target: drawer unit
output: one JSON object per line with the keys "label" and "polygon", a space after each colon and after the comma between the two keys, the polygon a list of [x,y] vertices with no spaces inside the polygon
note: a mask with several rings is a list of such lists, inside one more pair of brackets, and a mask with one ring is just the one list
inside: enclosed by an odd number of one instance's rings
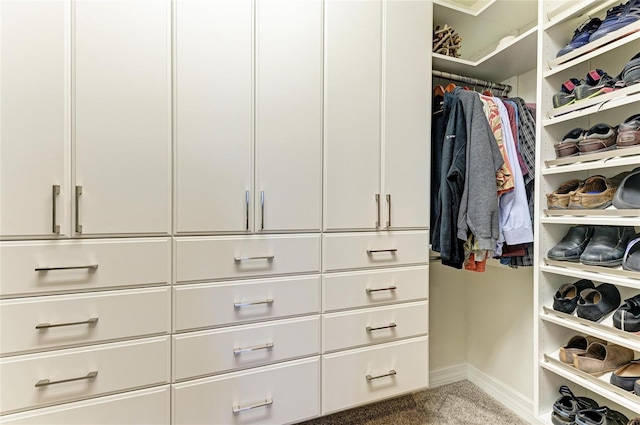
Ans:
{"label": "drawer unit", "polygon": [[323,276],[322,304],[324,312],[363,307],[368,307],[378,305],[416,300],[427,299],[429,292],[428,281],[429,275],[427,266],[416,266],[373,271],[336,273]]}
{"label": "drawer unit", "polygon": [[421,389],[428,386],[428,336],[414,339],[395,342],[379,346],[362,348],[323,356],[322,375],[322,413],[326,414],[363,404]]}
{"label": "drawer unit", "polygon": [[173,385],[172,414],[174,425],[219,424],[229,425],[250,424],[284,424],[298,422],[320,414],[319,388],[319,358],[312,358],[213,377]]}
{"label": "drawer unit", "polygon": [[322,344],[323,352],[327,352],[376,343],[387,342],[398,339],[406,338],[428,334],[429,329],[428,322],[429,317],[427,301],[359,310],[354,311],[328,314],[323,315],[322,328]]}
{"label": "drawer unit", "polygon": [[176,282],[184,282],[236,278],[301,273],[318,273],[320,269],[320,235],[287,235],[283,236],[240,236],[218,237],[192,237],[176,238]]}
{"label": "drawer unit", "polygon": [[0,412],[4,414],[26,409],[82,399],[108,393],[167,383],[170,378],[170,336],[165,336],[126,342],[116,343],[21,356],[17,356],[0,359],[0,391],[2,395],[0,399]]}
{"label": "drawer unit", "polygon": [[23,425],[49,425],[54,424],[77,425],[170,425],[170,385],[165,386],[130,392],[123,394],[108,396],[46,408],[38,409],[11,415],[3,416],[1,420],[2,424]]}
{"label": "drawer unit", "polygon": [[323,271],[333,271],[377,267],[385,267],[399,265],[428,264],[429,250],[429,240],[427,231],[416,231],[414,232],[382,232],[355,234],[323,234]]}
{"label": "drawer unit", "polygon": [[269,322],[264,324],[231,327],[218,330],[189,333],[175,336],[173,345],[174,379],[179,380],[244,368],[263,365],[284,360],[319,354],[320,334],[319,336],[320,318],[316,317]]}
{"label": "drawer unit", "polygon": [[115,287],[168,284],[171,280],[170,268],[171,247],[169,238],[147,238],[143,239],[112,239],[23,242],[0,242],[0,296],[4,298],[57,292],[80,292]]}
{"label": "drawer unit", "polygon": [[2,356],[13,354],[120,339],[170,333],[170,287],[164,287],[140,289],[111,291],[65,295],[10,299],[0,301],[0,333],[2,337],[0,347]]}
{"label": "drawer unit", "polygon": [[320,306],[320,276],[292,278],[275,278],[259,280],[174,286],[174,331],[180,331],[253,321],[259,321],[297,315],[318,313]]}

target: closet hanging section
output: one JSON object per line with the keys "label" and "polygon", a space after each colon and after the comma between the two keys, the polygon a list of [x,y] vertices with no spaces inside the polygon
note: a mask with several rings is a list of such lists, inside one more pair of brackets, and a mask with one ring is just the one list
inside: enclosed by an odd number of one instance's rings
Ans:
{"label": "closet hanging section", "polygon": [[512,89],[511,85],[504,84],[487,81],[465,76],[447,72],[435,70],[432,70],[433,77],[441,78],[466,84],[488,89],[489,90],[495,89],[500,91],[504,95],[508,94]]}

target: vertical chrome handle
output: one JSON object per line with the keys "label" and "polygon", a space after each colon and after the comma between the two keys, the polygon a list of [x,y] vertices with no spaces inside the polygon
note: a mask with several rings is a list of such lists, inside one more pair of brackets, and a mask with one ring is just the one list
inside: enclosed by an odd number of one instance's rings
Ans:
{"label": "vertical chrome handle", "polygon": [[388,220],[386,224],[387,229],[391,228],[391,195],[389,194],[386,195],[386,200],[388,204]]}
{"label": "vertical chrome handle", "polygon": [[376,330],[391,329],[396,327],[398,326],[394,323],[389,323],[389,325],[380,327],[371,327],[367,326],[366,329],[367,332],[376,331]]}
{"label": "vertical chrome handle", "polygon": [[38,381],[35,385],[35,387],[40,387],[57,384],[75,381],[87,379],[93,379],[98,376],[98,371],[92,371],[85,376],[74,378],[63,379],[56,381],[52,381],[48,379],[43,379]]}
{"label": "vertical chrome handle", "polygon": [[366,291],[367,294],[369,294],[373,292],[384,291],[394,291],[398,288],[395,286],[390,286],[390,287],[374,289],[367,288]]}
{"label": "vertical chrome handle", "polygon": [[382,378],[384,377],[396,375],[398,373],[394,370],[390,370],[389,373],[377,376],[366,375],[366,380],[369,381],[376,379]]}
{"label": "vertical chrome handle", "polygon": [[264,191],[261,191],[261,230],[264,230],[264,210],[265,198]]}
{"label": "vertical chrome handle", "polygon": [[243,407],[239,406],[241,405],[236,405],[232,406],[232,412],[235,414],[260,407],[268,406],[273,404],[273,400],[272,398],[268,398],[261,402],[247,406]]}
{"label": "vertical chrome handle", "polygon": [[42,323],[35,326],[35,329],[45,329],[57,327],[61,327],[79,325],[87,324],[88,325],[93,325],[97,323],[99,319],[98,317],[94,317],[87,320],[86,321],[70,322],[56,324],[46,323]]}
{"label": "vertical chrome handle", "polygon": [[75,189],[75,227],[76,233],[81,234],[82,232],[82,226],[80,223],[80,216],[79,212],[80,208],[79,201],[80,197],[83,192],[83,187],[81,186],[76,186]]}
{"label": "vertical chrome handle", "polygon": [[380,196],[379,194],[375,194],[375,198],[377,206],[377,220],[375,224],[376,229],[379,229],[380,227]]}
{"label": "vertical chrome handle", "polygon": [[234,354],[239,354],[241,353],[255,351],[265,349],[270,349],[274,347],[274,343],[270,342],[263,345],[248,347],[243,348],[239,347],[233,349]]}
{"label": "vertical chrome handle", "polygon": [[60,185],[53,185],[52,188],[52,231],[55,235],[60,233],[60,227],[57,223],[57,197],[60,193]]}
{"label": "vertical chrome handle", "polygon": [[249,230],[249,209],[250,195],[250,191],[246,191],[245,193],[246,211],[246,230]]}

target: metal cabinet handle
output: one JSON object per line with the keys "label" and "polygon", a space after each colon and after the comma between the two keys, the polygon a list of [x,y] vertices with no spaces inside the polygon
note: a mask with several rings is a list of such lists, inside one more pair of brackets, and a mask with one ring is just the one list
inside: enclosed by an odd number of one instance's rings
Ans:
{"label": "metal cabinet handle", "polygon": [[375,331],[378,330],[389,329],[397,327],[398,326],[394,323],[389,323],[389,325],[380,327],[371,327],[367,326],[366,329],[367,332]]}
{"label": "metal cabinet handle", "polygon": [[384,291],[394,291],[398,288],[395,286],[389,286],[391,287],[372,289],[368,288],[366,289],[366,293],[369,294],[373,292]]}
{"label": "metal cabinet handle", "polygon": [[367,254],[378,253],[386,252],[393,253],[397,253],[398,249],[384,249],[380,250],[366,250]]}
{"label": "metal cabinet handle", "polygon": [[234,257],[234,262],[239,262],[249,260],[256,260],[265,259],[269,261],[271,261],[276,257],[273,255],[268,255],[266,256],[256,256],[238,257]]}
{"label": "metal cabinet handle", "polygon": [[61,323],[57,324],[45,323],[38,324],[35,328],[36,329],[45,329],[57,327],[61,327],[79,325],[87,324],[88,325],[93,325],[97,323],[99,319],[98,317],[94,317],[89,319],[85,321],[71,322]]}
{"label": "metal cabinet handle", "polygon": [[261,191],[261,230],[264,230],[264,214],[265,198],[264,191]]}
{"label": "metal cabinet handle", "polygon": [[83,187],[81,186],[76,186],[75,189],[75,223],[76,223],[75,227],[76,233],[81,234],[82,232],[82,226],[80,223],[80,196],[82,195],[83,191]]}
{"label": "metal cabinet handle", "polygon": [[234,348],[233,350],[234,354],[239,354],[244,352],[248,352],[260,350],[265,349],[270,349],[274,347],[274,343],[270,342],[263,345],[243,348]]}
{"label": "metal cabinet handle", "polygon": [[388,220],[386,224],[387,229],[391,228],[391,195],[389,194],[386,195],[386,199],[388,206]]}
{"label": "metal cabinet handle", "polygon": [[272,304],[274,303],[274,299],[265,299],[267,300],[260,301],[240,302],[233,303],[235,308],[239,308],[244,306],[248,306],[266,304]]}
{"label": "metal cabinet handle", "polygon": [[249,230],[249,211],[250,195],[250,191],[246,191],[245,193],[246,211],[246,230]]}
{"label": "metal cabinet handle", "polygon": [[43,379],[38,381],[35,385],[35,387],[40,387],[57,384],[75,381],[87,379],[93,379],[97,377],[99,371],[92,371],[85,376],[74,378],[65,379],[56,381],[52,381],[48,379]]}
{"label": "metal cabinet handle", "polygon": [[232,412],[235,414],[245,411],[251,410],[260,407],[269,406],[273,404],[273,400],[272,398],[268,398],[261,402],[243,407],[239,406],[241,405],[236,405],[232,406]]}
{"label": "metal cabinet handle", "polygon": [[380,194],[375,194],[376,205],[377,211],[377,220],[375,224],[375,228],[378,229],[380,228],[380,221],[381,216],[380,209]]}
{"label": "metal cabinet handle", "polygon": [[394,370],[390,370],[389,373],[377,376],[366,375],[366,380],[369,381],[385,377],[396,375],[398,373]]}
{"label": "metal cabinet handle", "polygon": [[49,271],[64,270],[81,269],[85,269],[94,270],[98,268],[98,264],[91,264],[93,265],[74,266],[52,267],[46,267],[36,268],[33,270],[38,271]]}
{"label": "metal cabinet handle", "polygon": [[52,233],[56,234],[60,234],[60,227],[57,223],[57,197],[60,193],[60,185],[53,185],[52,188]]}

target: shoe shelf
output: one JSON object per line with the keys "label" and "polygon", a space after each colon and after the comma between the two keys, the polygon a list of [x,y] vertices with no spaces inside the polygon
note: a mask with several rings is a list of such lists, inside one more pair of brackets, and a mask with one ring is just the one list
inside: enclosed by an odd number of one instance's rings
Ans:
{"label": "shoe shelf", "polygon": [[600,225],[631,226],[637,225],[640,221],[640,209],[614,209],[580,210],[576,209],[564,210],[543,210],[545,216],[540,219],[541,223],[556,224],[577,224]]}
{"label": "shoe shelf", "polygon": [[613,284],[617,286],[626,287],[639,290],[640,292],[640,281],[635,278],[630,278],[622,276],[610,274],[595,273],[577,268],[566,266],[560,266],[546,264],[539,266],[542,272],[571,277],[578,279],[587,279],[600,282]]}
{"label": "shoe shelf", "polygon": [[548,77],[570,68],[574,66],[633,42],[637,43],[636,40],[640,39],[640,21],[622,28],[559,57],[547,62],[547,70],[543,72],[543,77]]}
{"label": "shoe shelf", "polygon": [[543,260],[547,265],[577,269],[592,273],[598,276],[615,276],[622,277],[634,280],[640,285],[640,274],[639,272],[624,270],[620,267],[608,267],[587,265],[579,263],[554,260],[546,258]]}
{"label": "shoe shelf", "polygon": [[[572,104],[566,105],[559,108],[553,108],[549,113],[548,118],[558,118],[562,115],[566,114],[575,113],[563,118],[564,121],[576,118],[585,115],[576,112],[587,107],[600,106],[595,112],[603,111],[604,104],[609,101],[618,99],[624,96],[629,96],[640,93],[640,84],[636,84],[619,89],[612,92],[593,97],[594,98],[581,100]],[[638,101],[637,97],[634,97],[632,101]],[[620,105],[615,105],[613,107],[622,106]]]}
{"label": "shoe shelf", "polygon": [[[551,354],[545,354],[543,359],[540,362],[541,367],[565,378],[583,387],[588,390],[592,391],[617,404],[640,415],[640,398],[632,393],[625,390],[614,385],[609,382],[612,371],[597,377],[579,370],[572,366],[564,363],[559,360],[559,349]],[[617,410],[615,407],[609,406],[612,409]]]}
{"label": "shoe shelf", "polygon": [[[600,103],[562,115],[552,117],[548,117],[542,120],[542,123],[544,127],[591,115],[604,111],[635,103],[640,102],[640,92],[635,91],[630,94],[620,96],[623,89],[609,94],[616,94],[621,97],[615,97],[605,101],[601,101],[601,97],[596,97],[592,99],[600,99]],[[639,84],[634,85],[627,88],[632,88],[638,86]],[[609,95],[601,95],[605,97]]]}
{"label": "shoe shelf", "polygon": [[545,14],[547,22],[543,24],[543,28],[545,31],[568,20],[586,15],[591,15],[611,6],[611,5],[616,4],[615,0],[604,1],[600,0],[588,0],[574,1],[567,1]]}
{"label": "shoe shelf", "polygon": [[546,167],[541,170],[541,175],[548,175],[562,173],[566,173],[589,170],[622,166],[637,165],[640,163],[640,145],[639,147],[620,149],[614,149],[598,153],[593,153],[585,155],[580,155],[544,161]]}
{"label": "shoe shelf", "polygon": [[[601,322],[594,322],[572,315],[557,311],[545,306],[540,316],[542,320],[575,330],[577,332],[591,335],[610,342],[617,345],[623,346],[635,351],[640,351],[640,334],[630,332],[626,332],[614,327],[613,322],[613,313],[608,314]],[[638,402],[640,402],[640,398],[637,398]]]}

